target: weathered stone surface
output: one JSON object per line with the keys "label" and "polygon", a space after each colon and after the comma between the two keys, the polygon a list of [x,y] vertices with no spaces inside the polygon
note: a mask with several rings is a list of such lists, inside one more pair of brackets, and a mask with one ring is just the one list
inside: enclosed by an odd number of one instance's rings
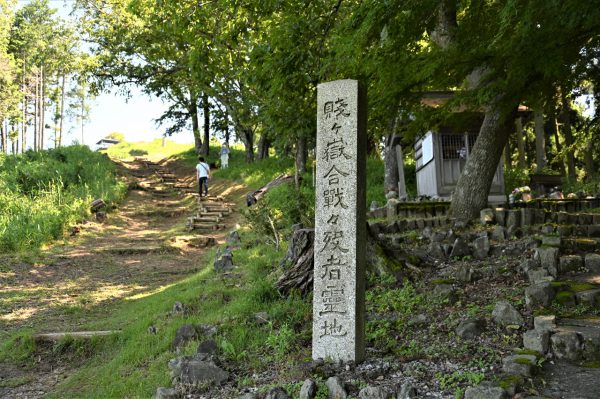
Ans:
{"label": "weathered stone surface", "polygon": [[556,333],[551,336],[551,346],[553,352],[558,359],[564,359],[572,361],[577,361],[581,359],[583,355],[583,339],[578,333],[570,331],[562,331]]}
{"label": "weathered stone surface", "polygon": [[537,357],[532,355],[514,355],[506,357],[502,360],[503,364],[502,371],[508,374],[517,375],[525,377],[531,377],[535,370],[537,359]]}
{"label": "weathered stone surface", "polygon": [[329,391],[329,399],[347,399],[347,393],[344,387],[342,382],[339,377],[331,377],[326,381],[326,385]]}
{"label": "weathered stone surface", "polygon": [[431,242],[429,246],[429,254],[433,257],[439,259],[444,259],[446,256],[445,252],[442,245],[438,242]]}
{"label": "weathered stone surface", "polygon": [[180,398],[178,392],[174,389],[172,388],[158,387],[155,395],[155,399],[176,399]]}
{"label": "weathered stone surface", "polygon": [[461,265],[458,269],[456,273],[456,280],[469,283],[475,281],[481,277],[480,273],[479,273],[470,266],[468,265]]}
{"label": "weathered stone surface", "polygon": [[559,224],[568,224],[569,222],[569,215],[565,212],[560,212],[556,213],[556,222]]}
{"label": "weathered stone surface", "polygon": [[596,273],[600,273],[600,254],[591,253],[587,253],[585,257],[585,267],[590,271]]}
{"label": "weathered stone surface", "polygon": [[214,355],[216,354],[218,350],[218,346],[215,340],[207,340],[200,343],[197,349],[197,353],[201,353],[209,355]]}
{"label": "weathered stone surface", "polygon": [[593,290],[588,290],[575,293],[576,299],[577,304],[584,304],[590,306],[596,306],[600,305],[600,289],[591,289]]}
{"label": "weathered stone surface", "polygon": [[544,354],[548,351],[550,334],[549,331],[539,330],[535,329],[527,331],[523,335],[523,344],[524,348],[536,351],[542,354]]}
{"label": "weathered stone surface", "polygon": [[504,226],[496,225],[493,230],[491,236],[492,240],[499,241],[504,241],[506,238],[506,229]]}
{"label": "weathered stone surface", "polygon": [[170,360],[168,365],[171,374],[171,378],[175,378],[182,383],[187,384],[202,384],[206,383],[213,384],[220,384],[226,381],[229,377],[229,373],[216,366],[213,362],[201,360],[194,356],[186,356]]}
{"label": "weathered stone surface", "polygon": [[237,398],[238,399],[258,399],[258,396],[254,393],[246,393]]}
{"label": "weathered stone surface", "polygon": [[360,399],[394,399],[392,393],[388,389],[384,387],[369,386],[360,390],[358,397]]}
{"label": "weathered stone surface", "polygon": [[470,249],[465,239],[461,237],[457,237],[453,244],[453,246],[450,255],[451,258],[457,257],[461,257],[465,256],[470,255]]}
{"label": "weathered stone surface", "polygon": [[259,325],[263,325],[268,323],[270,320],[269,314],[268,313],[263,311],[264,312],[259,312],[254,315],[255,322]]}
{"label": "weathered stone surface", "polygon": [[497,208],[494,210],[495,214],[496,223],[500,226],[506,226],[506,210],[503,208]]}
{"label": "weathered stone surface", "polygon": [[485,208],[480,211],[480,220],[483,225],[491,224],[495,222],[495,217],[494,210],[490,208]]}
{"label": "weathered stone surface", "polygon": [[492,317],[496,323],[503,326],[510,325],[524,325],[524,318],[509,302],[505,301],[499,301],[496,305],[492,313]]}
{"label": "weathered stone surface", "polygon": [[532,269],[528,270],[527,275],[528,279],[531,284],[536,284],[544,282],[550,282],[554,280],[554,277],[551,276],[546,269],[538,268],[540,269]]}
{"label": "weathered stone surface", "polygon": [[389,198],[386,204],[386,215],[388,220],[392,220],[398,217],[398,205],[399,203],[398,199],[394,198]]}
{"label": "weathered stone surface", "polygon": [[458,301],[458,293],[451,284],[436,284],[433,293],[434,296],[440,299],[445,300],[449,303],[453,304]]}
{"label": "weathered stone surface", "polygon": [[506,225],[507,229],[520,227],[521,223],[521,215],[520,210],[516,210],[512,209],[507,211]]}
{"label": "weathered stone surface", "polygon": [[464,399],[508,399],[509,397],[503,388],[491,385],[491,384],[483,383],[479,385],[474,387],[470,387],[466,389]]}
{"label": "weathered stone surface", "polygon": [[480,319],[469,319],[463,321],[456,327],[455,331],[458,336],[464,339],[471,339],[475,338],[483,333],[485,325],[484,321]]}
{"label": "weathered stone surface", "polygon": [[523,274],[527,275],[531,269],[532,270],[538,269],[540,268],[540,264],[538,260],[533,259],[529,258],[525,258],[520,264],[518,270]]}
{"label": "weathered stone surface", "polygon": [[525,297],[526,305],[531,308],[542,306],[549,306],[554,298],[555,293],[554,289],[549,282],[544,282],[536,284],[530,286],[525,289]]}
{"label": "weathered stone surface", "polygon": [[540,232],[543,234],[550,234],[554,233],[555,229],[554,226],[550,225],[544,225],[540,228]]}
{"label": "weathered stone surface", "polygon": [[557,328],[556,321],[556,316],[552,315],[545,315],[543,316],[538,316],[534,317],[534,329],[540,331],[545,331],[552,332]]}
{"label": "weathered stone surface", "polygon": [[547,270],[552,276],[556,278],[557,276],[558,261],[559,249],[552,247],[540,247],[535,250],[535,254],[534,258],[539,260],[541,267]]}
{"label": "weathered stone surface", "polygon": [[312,399],[316,396],[317,390],[317,385],[315,381],[311,379],[306,379],[303,384],[300,391],[299,395],[299,399]]}
{"label": "weathered stone surface", "polygon": [[587,235],[590,237],[596,237],[594,238],[600,237],[600,225],[591,225],[587,227]]}
{"label": "weathered stone surface", "polygon": [[214,264],[214,268],[216,272],[224,272],[233,269],[234,264],[233,263],[233,254],[230,248],[226,247],[222,252],[221,250],[217,251],[217,255]]}
{"label": "weathered stone surface", "polygon": [[562,243],[562,239],[560,236],[556,235],[546,235],[542,237],[542,245],[546,246],[550,246],[560,248]]}
{"label": "weathered stone surface", "polygon": [[227,245],[233,247],[237,247],[241,246],[241,239],[239,234],[237,230],[235,230],[230,232],[227,238]]}
{"label": "weathered stone surface", "polygon": [[197,339],[198,333],[195,326],[188,324],[184,325],[177,330],[175,337],[172,343],[172,348],[179,348],[183,346],[188,342],[192,340]]}
{"label": "weathered stone surface", "polygon": [[566,273],[576,271],[583,267],[583,260],[581,256],[577,255],[566,255],[560,257],[559,264],[558,273]]}
{"label": "weathered stone surface", "polygon": [[271,389],[267,394],[264,399],[290,399],[290,397],[286,390],[280,387],[276,387],[276,388]]}
{"label": "weathered stone surface", "polygon": [[534,224],[535,220],[535,210],[530,208],[522,208],[521,211],[521,226],[530,226]]}
{"label": "weathered stone surface", "polygon": [[473,241],[473,254],[476,259],[484,259],[488,256],[490,249],[490,244],[489,240],[487,236],[483,237],[479,237]]}
{"label": "weathered stone surface", "polygon": [[185,305],[178,301],[176,301],[173,306],[172,311],[171,313],[174,314],[174,315],[183,313],[184,311]]}
{"label": "weathered stone surface", "polygon": [[418,394],[416,388],[409,382],[403,383],[397,395],[396,399],[413,399],[418,398]]}
{"label": "weathered stone surface", "polygon": [[[364,357],[364,341],[365,310],[364,298],[366,225],[365,220],[366,199],[364,194],[366,190],[366,94],[364,87],[355,80],[340,80],[319,84],[317,90],[317,143],[316,198],[314,270],[326,270],[327,274],[316,274],[314,279],[312,359],[329,358],[335,361],[361,361]],[[328,156],[332,146],[338,139],[343,139],[343,154],[336,158]],[[344,267],[331,267],[337,264]]]}

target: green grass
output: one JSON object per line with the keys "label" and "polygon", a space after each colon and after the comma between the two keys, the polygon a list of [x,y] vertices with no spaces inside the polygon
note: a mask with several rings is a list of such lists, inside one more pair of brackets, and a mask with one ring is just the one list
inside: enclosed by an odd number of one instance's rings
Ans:
{"label": "green grass", "polygon": [[136,157],[146,157],[153,160],[159,160],[194,149],[192,144],[179,144],[169,140],[165,140],[163,145],[163,139],[156,139],[150,142],[122,142],[108,148],[105,152],[113,159],[126,160],[130,160]]}
{"label": "green grass", "polygon": [[73,146],[38,152],[29,151],[24,154],[9,156],[0,156],[0,251],[21,251],[35,249],[52,240],[62,237],[65,228],[86,216],[89,212],[89,204],[96,198],[102,198],[110,204],[119,201],[125,193],[125,186],[117,181],[113,164],[101,154],[93,152],[84,146]]}

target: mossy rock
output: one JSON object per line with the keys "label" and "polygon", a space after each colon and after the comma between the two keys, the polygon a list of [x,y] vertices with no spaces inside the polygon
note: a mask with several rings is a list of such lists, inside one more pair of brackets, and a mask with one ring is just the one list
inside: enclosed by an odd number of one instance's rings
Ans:
{"label": "mossy rock", "polygon": [[597,288],[599,287],[595,285],[590,283],[583,282],[569,281],[557,281],[550,284],[558,291],[568,291],[574,293],[576,293],[593,289]]}
{"label": "mossy rock", "polygon": [[435,279],[430,281],[432,282],[430,283],[437,285],[453,284],[456,282],[452,279]]}
{"label": "mossy rock", "polygon": [[575,296],[572,292],[568,291],[561,291],[556,295],[554,299],[555,303],[557,303],[564,306],[574,306],[576,303]]}
{"label": "mossy rock", "polygon": [[532,355],[538,357],[540,356],[540,353],[534,350],[522,348],[523,349],[517,349],[515,352],[515,354],[522,355]]}
{"label": "mossy rock", "polygon": [[588,361],[583,363],[582,366],[582,367],[587,368],[600,368],[600,360],[595,360],[597,361]]}
{"label": "mossy rock", "polygon": [[524,381],[523,377],[516,375],[508,374],[503,376],[502,376],[495,381],[496,385],[504,389],[508,389],[512,387],[516,387],[521,386],[524,382]]}

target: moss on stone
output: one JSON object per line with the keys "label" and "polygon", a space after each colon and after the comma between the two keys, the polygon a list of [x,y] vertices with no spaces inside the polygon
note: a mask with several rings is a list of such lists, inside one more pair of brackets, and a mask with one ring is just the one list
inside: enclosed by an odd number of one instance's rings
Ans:
{"label": "moss on stone", "polygon": [[437,285],[448,284],[453,284],[454,282],[454,280],[450,279],[435,279],[431,281],[432,283]]}
{"label": "moss on stone", "polygon": [[598,288],[596,285],[590,283],[573,281],[558,281],[551,283],[552,287],[559,291],[565,291],[569,292],[576,293],[593,289]]}
{"label": "moss on stone", "polygon": [[504,389],[507,389],[516,386],[522,385],[523,381],[523,378],[517,375],[513,375],[507,374],[509,375],[505,375],[500,378],[496,380],[496,384],[500,387]]}
{"label": "moss on stone", "polygon": [[528,355],[539,356],[540,354],[540,353],[534,350],[528,349],[522,348],[524,349],[517,349],[515,352],[515,354],[522,355]]}
{"label": "moss on stone", "polygon": [[529,365],[533,366],[536,364],[530,360],[526,358],[516,358],[515,360],[514,358],[514,362],[518,364],[525,365]]}
{"label": "moss on stone", "polygon": [[574,295],[572,292],[568,291],[560,291],[555,297],[554,301],[559,304],[562,305],[566,305],[574,303]]}
{"label": "moss on stone", "polygon": [[592,361],[584,362],[582,365],[583,367],[588,368],[600,368],[600,360],[595,360],[597,361]]}

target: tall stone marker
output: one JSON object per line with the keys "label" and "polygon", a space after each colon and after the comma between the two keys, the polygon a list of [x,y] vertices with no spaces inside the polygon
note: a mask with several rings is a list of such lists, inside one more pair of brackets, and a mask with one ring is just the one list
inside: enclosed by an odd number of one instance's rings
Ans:
{"label": "tall stone marker", "polygon": [[312,353],[313,359],[331,359],[335,361],[360,361],[364,359],[365,313],[366,194],[366,92],[357,80],[339,80],[318,85],[316,195],[313,320],[313,342]]}

